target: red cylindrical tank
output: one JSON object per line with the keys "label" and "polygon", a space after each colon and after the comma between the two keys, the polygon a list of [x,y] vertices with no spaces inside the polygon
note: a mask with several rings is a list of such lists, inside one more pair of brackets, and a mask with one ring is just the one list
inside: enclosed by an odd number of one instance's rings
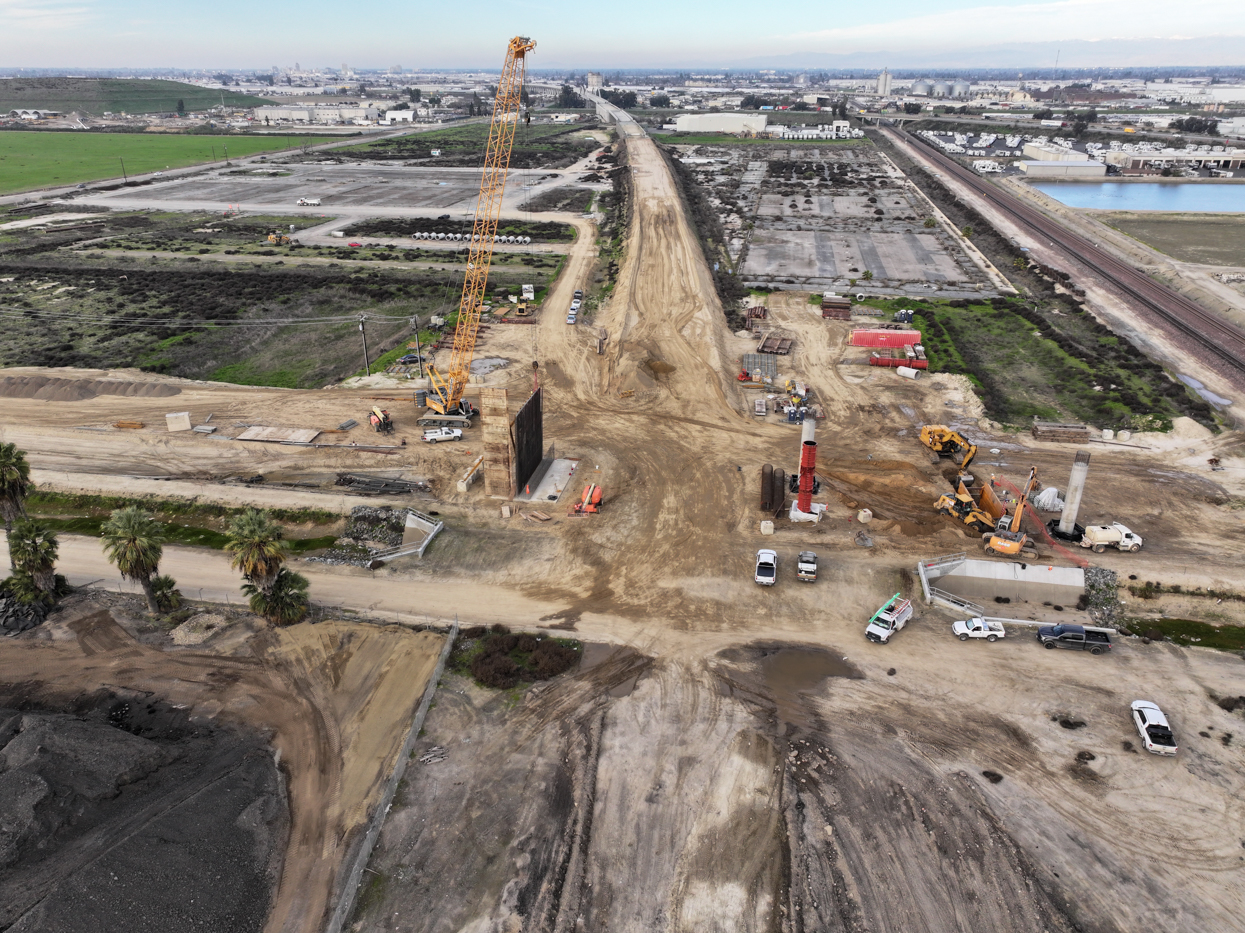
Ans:
{"label": "red cylindrical tank", "polygon": [[816,449],[817,445],[815,441],[805,441],[802,445],[799,479],[799,490],[797,502],[797,509],[802,512],[811,513],[816,460]]}

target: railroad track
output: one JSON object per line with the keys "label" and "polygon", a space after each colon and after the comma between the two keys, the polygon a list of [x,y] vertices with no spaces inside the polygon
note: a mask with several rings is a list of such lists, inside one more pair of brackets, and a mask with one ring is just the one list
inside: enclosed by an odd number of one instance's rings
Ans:
{"label": "railroad track", "polygon": [[[1245,374],[1245,332],[1126,263],[1114,257],[1024,202],[984,180],[952,159],[925,144],[922,151],[948,173],[1021,225],[1046,238],[1047,242],[1058,247],[1073,260],[1094,271],[1179,332],[1189,337],[1239,374]],[[893,131],[910,143],[919,144],[923,141],[902,131]]]}

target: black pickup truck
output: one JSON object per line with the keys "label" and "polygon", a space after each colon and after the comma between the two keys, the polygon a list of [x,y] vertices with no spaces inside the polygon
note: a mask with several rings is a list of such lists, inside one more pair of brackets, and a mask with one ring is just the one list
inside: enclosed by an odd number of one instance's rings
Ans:
{"label": "black pickup truck", "polygon": [[1037,638],[1046,649],[1063,648],[1088,651],[1095,656],[1106,651],[1110,651],[1112,647],[1107,630],[1090,628],[1079,625],[1042,626],[1038,629]]}

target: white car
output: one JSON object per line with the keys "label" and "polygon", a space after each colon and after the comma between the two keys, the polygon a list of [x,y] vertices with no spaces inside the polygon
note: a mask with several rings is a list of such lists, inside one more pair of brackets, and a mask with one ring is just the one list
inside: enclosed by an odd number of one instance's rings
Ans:
{"label": "white car", "polygon": [[772,549],[761,549],[757,551],[754,579],[757,584],[771,586],[776,583],[777,574],[778,554]]}
{"label": "white car", "polygon": [[1131,707],[1134,723],[1147,751],[1161,755],[1176,755],[1178,748],[1172,730],[1164,714],[1157,705],[1149,701],[1138,700],[1131,703]]}
{"label": "white car", "polygon": [[457,441],[462,439],[463,433],[461,429],[446,427],[427,429],[422,436],[423,441],[429,443],[438,443],[442,441]]}
{"label": "white car", "polygon": [[578,311],[581,305],[581,299],[575,298],[572,302],[570,306],[570,311]]}

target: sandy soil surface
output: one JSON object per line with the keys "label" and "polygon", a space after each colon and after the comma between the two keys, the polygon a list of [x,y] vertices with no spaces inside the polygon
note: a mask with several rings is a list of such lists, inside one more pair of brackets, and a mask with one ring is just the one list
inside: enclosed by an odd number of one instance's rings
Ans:
{"label": "sandy soil surface", "polygon": [[[439,653],[444,636],[404,629],[335,622],[278,629],[225,629],[201,645],[180,650],[137,639],[107,610],[86,599],[65,609],[34,632],[6,643],[0,654],[0,684],[19,685],[23,698],[53,705],[99,690],[158,698],[185,712],[190,722],[245,726],[268,736],[285,778],[289,809],[288,841],[265,929],[272,932],[318,930],[324,922],[344,856],[358,840],[360,830],[394,764]],[[188,872],[200,871],[192,845],[183,867]],[[191,917],[203,916],[189,904],[182,905]],[[201,814],[201,819],[223,818],[223,812]]]}
{"label": "sandy soil surface", "polygon": [[[851,362],[845,325],[820,320],[802,294],[774,296],[774,318],[798,338],[782,372],[810,383],[828,416],[817,428],[824,521],[759,535],[761,465],[797,467],[799,429],[753,418],[734,375],[738,355],[755,347],[727,333],[706,265],[659,152],[634,124],[621,123],[637,207],[616,294],[595,324],[609,336],[599,356],[592,331],[551,314],[505,339],[532,344],[546,395],[545,443],[581,461],[575,481],[605,486],[603,514],[572,519],[560,502],[544,526],[506,518],[478,486],[458,494],[452,482],[481,449],[474,428],[462,444],[411,445],[393,454],[257,445],[163,432],[164,412],[287,427],[331,427],[365,409],[371,388],[302,392],[185,383],[176,399],[98,397],[69,404],[6,398],[0,412],[3,437],[29,449],[34,466],[84,486],[109,473],[157,493],[171,480],[251,496],[250,489],[205,484],[228,473],[306,474],[342,468],[388,470],[432,477],[447,530],[422,559],[402,558],[377,573],[347,568],[310,568],[313,598],[346,608],[547,628],[630,650],[555,683],[519,694],[487,695],[453,680],[428,721],[428,740],[450,753],[412,776],[372,867],[388,879],[359,919],[362,929],[667,929],[1038,930],[1231,929],[1239,910],[1241,743],[1221,739],[1238,724],[1210,695],[1240,694],[1240,658],[1193,649],[1127,644],[1107,659],[1040,650],[1022,633],[993,646],[952,640],[947,617],[925,609],[891,647],[869,646],[860,634],[869,615],[896,590],[910,594],[917,559],[981,546],[931,509],[947,480],[916,439],[921,423],[955,423],[982,445],[973,473],[1021,482],[1033,464],[1047,483],[1064,487],[1076,446],[1038,443],[988,424],[960,379],[910,380]],[[1171,435],[1134,437],[1128,447],[1095,444],[1081,521],[1123,520],[1147,539],[1143,552],[1094,558],[1126,576],[1241,590],[1240,515],[1245,476],[1238,434],[1210,435],[1183,424]],[[1128,701],[1150,697],[1168,709],[1184,747],[1174,762],[1129,752]],[[188,593],[236,588],[219,555],[169,547],[165,565]],[[46,673],[72,683],[106,676],[67,644]],[[97,541],[65,537],[63,570],[82,574],[101,567]],[[781,582],[769,590],[752,584],[753,553],[762,545],[779,550]],[[565,303],[591,267],[591,255],[574,252],[549,304]],[[145,648],[125,665],[173,696],[206,688],[148,673]],[[798,585],[789,567],[799,549],[821,554],[821,579]],[[531,369],[513,365],[495,375],[520,402],[531,385]],[[331,869],[318,865],[299,889],[306,898],[329,896]],[[872,548],[856,547],[854,515],[870,508]],[[271,655],[253,655],[236,662],[257,679]],[[107,426],[120,418],[148,421],[152,428],[128,433]],[[308,786],[306,799],[334,800],[322,787]],[[295,922],[294,905],[269,926]],[[393,401],[401,436],[409,420]]]}
{"label": "sandy soil surface", "polygon": [[[450,677],[417,754],[403,802],[392,811],[372,863],[385,889],[353,927],[362,930],[785,930],[1040,931],[1233,929],[1242,898],[1228,879],[1240,871],[1241,772],[1240,717],[1215,707],[1207,692],[1235,690],[1240,659],[1157,646],[1130,648],[1108,661],[1039,650],[1029,638],[966,646],[946,636],[946,623],[928,615],[892,647],[866,649],[855,625],[821,632],[818,647],[706,637],[663,637],[659,661],[627,649],[589,648],[585,670],[514,700]],[[1178,763],[1138,753],[1125,705],[1136,695],[1163,694],[1184,746]]]}

